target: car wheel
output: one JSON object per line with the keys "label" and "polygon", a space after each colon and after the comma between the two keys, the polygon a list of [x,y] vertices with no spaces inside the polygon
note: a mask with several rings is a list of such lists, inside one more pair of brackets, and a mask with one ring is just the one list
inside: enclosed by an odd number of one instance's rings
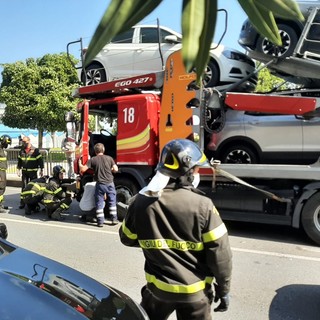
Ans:
{"label": "car wheel", "polygon": [[309,237],[319,245],[320,243],[320,193],[318,192],[309,199],[307,201],[302,211],[301,220],[302,225],[305,232]]}
{"label": "car wheel", "polygon": [[205,87],[216,87],[219,82],[220,78],[220,74],[219,69],[217,65],[214,61],[209,61],[209,62],[205,70],[203,77],[203,83]]}
{"label": "car wheel", "polygon": [[228,147],[223,153],[222,151],[221,162],[224,163],[232,163],[247,164],[251,164],[258,163],[258,159],[255,152],[249,147],[244,145],[234,145],[236,146]]}
{"label": "car wheel", "polygon": [[282,46],[277,46],[271,42],[266,38],[259,37],[257,41],[257,45],[256,47],[257,51],[261,52],[267,55],[284,58],[292,55],[298,41],[298,37],[295,31],[290,26],[279,24],[278,26],[279,32],[282,42]]}
{"label": "car wheel", "polygon": [[99,64],[94,63],[85,68],[86,72],[86,82],[85,79],[84,74],[82,74],[82,82],[86,84],[87,85],[92,85],[101,83],[106,81],[106,73],[103,67]]}

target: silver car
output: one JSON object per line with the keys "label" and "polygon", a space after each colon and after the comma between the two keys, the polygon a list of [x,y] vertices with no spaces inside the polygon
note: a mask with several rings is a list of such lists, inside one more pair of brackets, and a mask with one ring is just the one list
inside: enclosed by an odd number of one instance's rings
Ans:
{"label": "silver car", "polygon": [[[159,27],[155,25],[138,25],[115,37],[110,43],[106,45],[86,68],[86,73],[79,69],[79,77],[82,82],[90,85],[112,80],[134,76],[163,70],[163,68],[169,55],[175,51],[180,50],[182,46],[181,41],[182,41],[181,34],[163,26]],[[253,60],[239,51],[234,50],[221,45],[212,44],[212,48],[210,52],[210,59],[205,73],[204,82],[206,86],[212,87],[216,86],[225,87],[238,81],[246,77],[255,70],[255,64]],[[238,91],[253,91],[257,82],[257,77],[254,73],[248,82],[247,80]]]}
{"label": "silver car", "polygon": [[[247,111],[236,111],[231,109],[227,109],[226,114],[226,120],[224,128],[218,133],[209,134],[206,138],[206,150],[208,157],[220,160],[224,163],[266,163],[289,164],[310,164],[316,162],[320,155],[320,142],[319,138],[320,128],[320,121],[319,108],[307,115],[301,116],[276,114]],[[314,92],[302,91],[304,96],[319,95],[319,93]],[[297,95],[302,94],[298,92]]]}

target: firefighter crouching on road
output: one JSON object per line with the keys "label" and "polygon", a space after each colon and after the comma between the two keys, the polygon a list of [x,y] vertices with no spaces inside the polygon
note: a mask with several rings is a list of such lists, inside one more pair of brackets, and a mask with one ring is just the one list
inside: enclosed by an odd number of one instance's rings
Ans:
{"label": "firefighter crouching on road", "polygon": [[64,176],[65,170],[61,165],[57,165],[53,167],[53,177],[49,179],[49,181],[44,191],[43,200],[43,204],[45,205],[47,214],[49,219],[51,219],[59,221],[64,220],[63,216],[61,214],[69,208],[72,201],[72,194],[64,191],[61,185]]}
{"label": "firefighter crouching on road", "polygon": [[[38,177],[37,173],[40,168],[40,178],[43,174],[44,165],[43,158],[38,148],[33,147],[30,142],[30,138],[25,136],[22,140],[22,146],[18,156],[17,170],[17,174],[20,178],[22,169],[22,186],[21,193],[23,190],[30,181],[35,179]],[[25,207],[25,204],[21,198],[19,208],[21,209]]]}
{"label": "firefighter crouching on road", "polygon": [[25,187],[21,193],[21,198],[25,204],[25,213],[26,215],[30,215],[33,213],[39,212],[40,210],[40,204],[43,199],[43,197],[44,191],[49,180],[49,176],[43,176],[43,177],[35,179],[29,182],[26,187]]}
{"label": "firefighter crouching on road", "polygon": [[10,145],[11,145],[12,141],[11,137],[7,135],[2,135],[0,138],[0,213],[6,213],[8,212],[7,207],[6,208],[3,204],[4,200],[4,195],[6,188],[7,181],[6,177],[7,163],[7,157],[5,151],[6,148]]}
{"label": "firefighter crouching on road", "polygon": [[[227,230],[211,200],[199,190],[195,188],[199,182],[198,169],[208,163],[207,158],[194,142],[184,139],[176,139],[166,144],[162,151],[156,174],[147,187],[143,188],[129,205],[127,213],[119,231],[121,242],[128,246],[141,246],[145,257],[145,272],[147,285],[142,288],[142,306],[152,320],[163,320],[168,318],[170,314],[176,311],[177,319],[211,320],[211,301],[220,302],[214,311],[227,311],[229,304],[229,295],[232,267],[232,257]],[[215,297],[213,296],[212,283],[215,288]]]}

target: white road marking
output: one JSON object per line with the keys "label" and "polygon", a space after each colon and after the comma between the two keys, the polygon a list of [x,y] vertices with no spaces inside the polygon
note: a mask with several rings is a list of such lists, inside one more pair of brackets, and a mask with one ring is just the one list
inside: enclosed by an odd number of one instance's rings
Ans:
{"label": "white road marking", "polygon": [[320,258],[314,257],[310,257],[295,255],[279,253],[280,252],[275,252],[263,251],[255,250],[240,248],[235,248],[231,247],[233,251],[250,253],[255,254],[272,256],[284,258],[295,259],[306,260],[311,261],[315,261],[320,262]]}
{"label": "white road marking", "polygon": [[117,234],[118,236],[118,231],[115,232],[111,231],[104,230],[100,228],[98,230],[96,229],[92,229],[81,227],[69,226],[61,224],[61,222],[56,224],[55,223],[50,221],[48,224],[48,221],[43,222],[27,221],[20,220],[16,219],[11,219],[1,218],[1,221],[15,222],[20,223],[36,225],[47,227],[53,227],[53,228],[78,230],[91,232],[95,232],[113,234]]}
{"label": "white road marking", "polygon": [[[109,234],[118,235],[118,227],[116,231],[111,231],[98,229],[93,229],[81,227],[70,226],[64,225],[60,223],[55,223],[51,221],[48,224],[48,221],[43,222],[27,221],[20,220],[16,219],[9,219],[1,217],[1,221],[4,221],[20,223],[37,225],[47,227],[68,229],[92,232],[104,233]],[[232,251],[249,253],[254,254],[271,256],[278,257],[282,258],[295,259],[320,262],[320,258],[314,257],[301,256],[299,255],[285,254],[277,252],[264,251],[231,247]]]}

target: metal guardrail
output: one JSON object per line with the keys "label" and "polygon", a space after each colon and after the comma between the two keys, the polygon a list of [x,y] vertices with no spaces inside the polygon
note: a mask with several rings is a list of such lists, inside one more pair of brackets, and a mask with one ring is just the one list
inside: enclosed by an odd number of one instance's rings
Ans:
{"label": "metal guardrail", "polygon": [[[44,162],[44,174],[47,175],[52,175],[52,170],[55,165],[61,165],[68,173],[68,165],[65,153],[61,149],[61,151],[55,149],[51,150],[44,149],[40,149],[40,153],[42,154]],[[11,174],[15,174],[17,168],[18,156],[20,149],[6,149],[7,158],[8,166],[7,173]]]}

